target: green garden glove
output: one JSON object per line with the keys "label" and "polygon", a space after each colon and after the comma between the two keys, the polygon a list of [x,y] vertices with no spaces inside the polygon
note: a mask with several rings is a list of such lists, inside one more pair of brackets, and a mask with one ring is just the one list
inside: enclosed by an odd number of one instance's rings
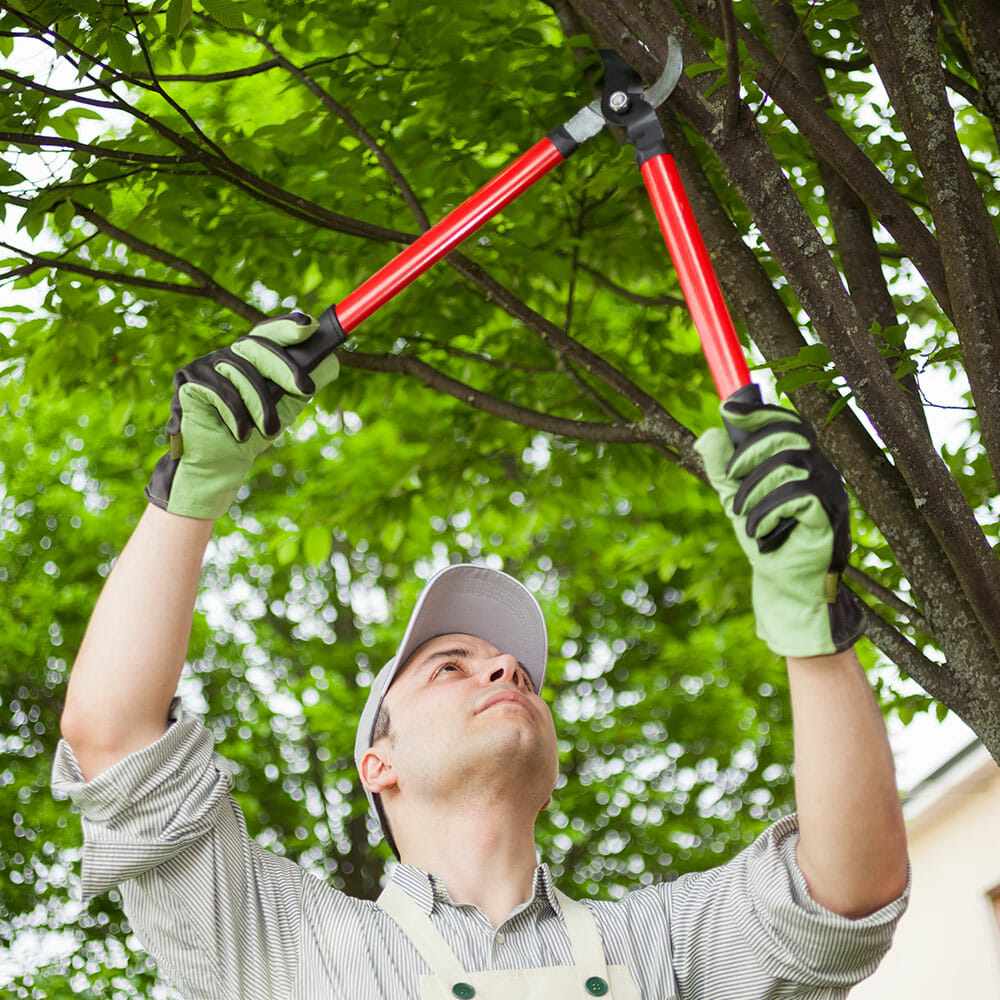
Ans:
{"label": "green garden glove", "polygon": [[736,432],[738,442],[735,447],[725,429],[713,428],[701,435],[695,445],[753,569],[752,596],[758,635],[774,653],[785,656],[806,657],[837,652],[851,647],[864,632],[864,614],[840,579],[850,553],[849,501],[839,473],[817,448],[814,432],[794,411],[757,402],[740,402],[730,399],[720,405],[723,418]]}
{"label": "green garden glove", "polygon": [[299,414],[313,394],[337,376],[340,364],[334,354],[300,363],[306,352],[297,360],[286,348],[306,342],[318,327],[316,321],[299,312],[261,322],[230,347],[220,349],[181,368],[174,377],[175,391],[166,428],[171,448],[157,463],[144,495],[151,503],[172,513],[193,518],[215,519],[228,511],[255,458],[272,444],[275,437]]}

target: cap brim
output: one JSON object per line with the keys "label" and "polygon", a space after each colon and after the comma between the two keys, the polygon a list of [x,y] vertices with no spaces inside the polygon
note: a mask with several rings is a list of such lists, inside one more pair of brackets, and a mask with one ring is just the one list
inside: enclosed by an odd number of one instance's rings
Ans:
{"label": "cap brim", "polygon": [[440,635],[455,633],[473,635],[486,641],[520,661],[530,675],[536,691],[540,691],[544,680],[547,651],[547,636],[544,618],[536,600],[523,584],[507,574],[481,566],[464,564],[445,568],[431,578],[417,602],[394,660],[401,668],[423,644]]}

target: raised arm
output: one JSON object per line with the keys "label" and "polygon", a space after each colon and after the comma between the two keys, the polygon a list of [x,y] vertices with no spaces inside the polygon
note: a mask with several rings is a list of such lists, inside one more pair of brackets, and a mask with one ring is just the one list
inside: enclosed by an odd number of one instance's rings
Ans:
{"label": "raised arm", "polygon": [[895,782],[893,760],[882,717],[866,677],[852,649],[828,656],[788,659],[794,730],[796,797],[800,834],[796,858],[814,899],[827,908],[848,917],[863,917],[902,895],[907,880],[906,839],[901,805]]}
{"label": "raised arm", "polygon": [[[301,410],[311,395],[338,374],[335,355],[304,369],[283,348],[306,341],[316,329],[316,323],[300,313],[261,323],[233,345],[191,363],[177,374],[169,424],[170,449],[157,464],[145,495],[152,501],[107,580],[94,611],[70,677],[61,728],[86,779],[92,778],[129,754],[152,743],[166,731],[168,711],[186,655],[203,557],[216,519],[227,511],[254,459]],[[285,392],[272,395],[272,381]]]}
{"label": "raised arm", "polygon": [[743,406],[731,401],[723,404],[723,416],[742,434],[735,448],[723,430],[714,428],[699,439],[698,450],[753,569],[753,598],[757,631],[772,651],[787,658],[793,711],[796,795],[800,836],[796,858],[815,901],[848,918],[866,916],[899,896],[905,888],[907,871],[905,831],[892,758],[883,720],[852,646],[862,634],[863,616],[840,579],[850,551],[848,498],[838,473],[818,450],[811,429],[792,411],[770,406]]}
{"label": "raised arm", "polygon": [[93,613],[71,673],[61,724],[62,734],[72,748],[85,777],[91,779],[130,753],[156,741],[167,729],[167,714],[185,659],[203,557],[215,521],[181,517],[149,505],[109,576]]}

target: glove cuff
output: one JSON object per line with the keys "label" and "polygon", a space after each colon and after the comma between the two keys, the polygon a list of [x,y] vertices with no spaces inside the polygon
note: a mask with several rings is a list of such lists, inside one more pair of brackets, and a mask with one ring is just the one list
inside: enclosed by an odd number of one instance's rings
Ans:
{"label": "glove cuff", "polygon": [[828,604],[828,610],[831,636],[836,652],[841,652],[853,646],[865,634],[867,621],[863,607],[850,590],[838,578],[835,600]]}

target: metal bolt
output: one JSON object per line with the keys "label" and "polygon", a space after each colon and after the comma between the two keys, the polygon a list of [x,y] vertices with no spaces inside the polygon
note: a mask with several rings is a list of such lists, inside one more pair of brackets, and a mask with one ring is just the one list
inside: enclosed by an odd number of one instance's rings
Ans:
{"label": "metal bolt", "polygon": [[608,99],[608,104],[612,111],[617,112],[621,112],[628,108],[629,104],[629,99],[627,94],[622,91],[616,91],[611,94]]}

